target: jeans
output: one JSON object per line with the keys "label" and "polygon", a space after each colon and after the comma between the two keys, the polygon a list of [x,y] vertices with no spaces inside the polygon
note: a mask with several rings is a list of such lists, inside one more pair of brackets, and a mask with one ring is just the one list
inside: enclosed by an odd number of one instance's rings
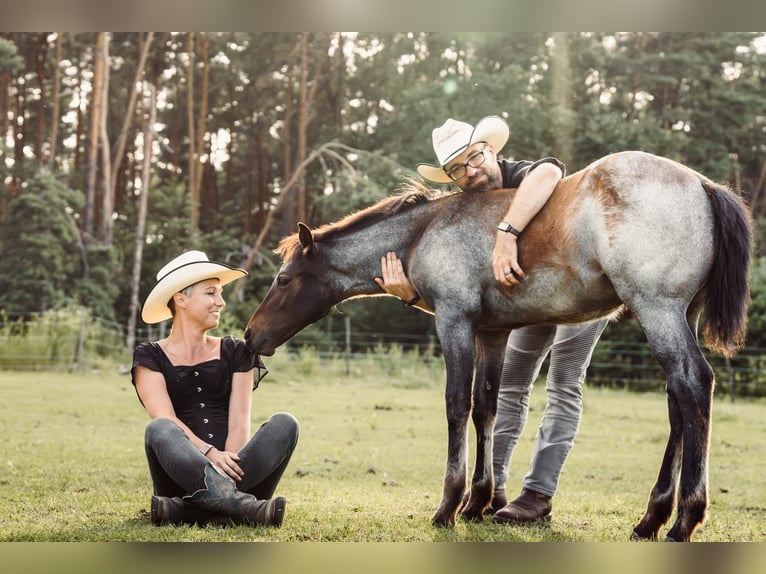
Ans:
{"label": "jeans", "polygon": [[522,482],[522,487],[550,496],[556,493],[560,474],[567,457],[573,446],[582,413],[582,386],[595,346],[607,323],[607,318],[575,325],[536,325],[513,330],[509,335],[499,391],[496,421],[493,438],[493,472],[496,489],[505,488],[513,451],[526,424],[530,392],[547,355],[551,354],[546,388],[547,400],[541,423],[537,431],[535,448],[529,470]]}
{"label": "jeans", "polygon": [[[204,469],[209,460],[195,448],[182,429],[170,419],[160,417],[152,420],[145,429],[145,448],[155,495],[170,497],[183,496],[204,488]],[[296,446],[299,434],[299,423],[290,413],[276,413],[258,429],[251,439],[238,452],[240,459],[239,464],[244,472],[242,480],[236,483],[239,490],[255,495],[259,499],[268,499],[272,497]]]}

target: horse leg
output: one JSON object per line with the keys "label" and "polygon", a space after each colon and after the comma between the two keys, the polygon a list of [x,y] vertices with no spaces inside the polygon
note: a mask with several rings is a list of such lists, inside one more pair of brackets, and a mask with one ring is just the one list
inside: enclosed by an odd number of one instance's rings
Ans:
{"label": "horse leg", "polygon": [[442,499],[438,508],[432,518],[432,523],[436,526],[454,526],[457,510],[462,499],[466,481],[466,470],[467,448],[466,442],[467,424],[471,406],[470,390],[474,363],[475,347],[473,329],[468,325],[441,319],[437,314],[436,321],[437,332],[442,346],[446,366],[447,378],[445,397],[448,428],[448,449]]}
{"label": "horse leg", "polygon": [[707,470],[714,374],[698,347],[693,330],[681,314],[665,309],[650,313],[637,313],[653,352],[666,374],[671,434],[657,481],[650,495],[646,513],[634,530],[633,537],[656,539],[659,528],[670,516],[680,468],[680,492],[677,503],[677,517],[665,540],[688,541],[697,527],[704,521],[707,505]]}
{"label": "horse leg", "polygon": [[645,515],[634,529],[631,535],[631,540],[639,540],[643,539],[656,540],[660,527],[667,522],[672,513],[676,495],[676,490],[681,467],[681,458],[683,442],[682,428],[681,424],[682,418],[681,412],[674,395],[668,392],[668,407],[670,427],[670,432],[657,480],[650,494]]}
{"label": "horse leg", "polygon": [[[649,507],[645,515],[633,531],[631,539],[635,540],[644,539],[656,540],[659,529],[670,517],[675,503],[676,491],[682,463],[683,429],[681,425],[682,416],[676,395],[668,393],[668,407],[670,427],[670,433],[657,482],[652,491],[649,498]],[[698,296],[688,309],[686,315],[687,323],[696,345],[699,319],[704,301],[704,297]]]}
{"label": "horse leg", "polygon": [[476,370],[473,391],[473,401],[472,418],[476,433],[476,458],[469,499],[460,512],[462,518],[472,521],[481,521],[485,510],[490,504],[494,487],[493,470],[493,434],[497,405],[497,398],[503,364],[504,353],[508,336],[508,331],[480,331],[476,337]]}

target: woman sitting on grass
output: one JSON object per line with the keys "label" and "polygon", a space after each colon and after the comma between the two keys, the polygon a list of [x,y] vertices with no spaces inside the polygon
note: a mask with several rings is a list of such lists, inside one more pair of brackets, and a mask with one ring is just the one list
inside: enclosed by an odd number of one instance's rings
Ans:
{"label": "woman sitting on grass", "polygon": [[243,270],[209,260],[202,251],[189,251],[170,261],[157,275],[157,282],[146,297],[142,309],[142,318],[148,325],[173,318],[169,337],[159,341],[139,344],[134,351],[132,380],[142,404],[152,419],[145,431],[145,448],[154,489],[151,501],[151,519],[154,524],[223,523],[281,526],[287,501],[282,497],[272,497],[297,444],[299,429],[298,421],[288,413],[276,413],[250,437],[251,394],[267,371],[259,357],[252,354],[242,340],[230,336],[219,338],[208,335],[208,331],[217,327],[223,307],[222,286],[248,274]]}

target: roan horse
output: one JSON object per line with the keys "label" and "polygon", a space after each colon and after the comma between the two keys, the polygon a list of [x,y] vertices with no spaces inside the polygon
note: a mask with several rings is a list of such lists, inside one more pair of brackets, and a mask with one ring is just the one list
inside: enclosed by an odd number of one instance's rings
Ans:
{"label": "roan horse", "polygon": [[700,317],[704,316],[706,346],[730,356],[743,344],[746,330],[752,233],[749,212],[738,196],[696,172],[673,161],[641,152],[622,152],[607,156],[561,181],[544,208],[526,228],[520,238],[520,263],[527,273],[524,282],[513,288],[502,287],[493,277],[491,258],[498,223],[506,212],[515,192],[507,190],[455,194],[422,202],[414,195],[396,195],[338,222],[313,230],[299,223],[299,232],[283,239],[277,250],[284,260],[271,288],[247,324],[245,336],[253,352],[268,355],[306,326],[325,316],[338,303],[349,298],[383,294],[373,278],[380,273],[380,259],[389,250],[405,261],[411,281],[434,312],[436,329],[446,362],[446,406],[448,426],[448,452],[442,500],[431,521],[436,525],[453,525],[466,484],[467,422],[471,415],[477,434],[477,450],[469,500],[459,513],[467,520],[480,520],[492,494],[492,439],[498,388],[507,334],[514,327],[544,323],[575,323],[613,314],[626,305],[638,318],[653,353],[666,374],[670,431],[665,453],[644,515],[632,532],[632,539],[656,539],[661,526],[670,519],[679,489],[676,519],[665,540],[688,540],[704,520],[707,507],[708,454],[714,374],[699,348],[697,334]]}

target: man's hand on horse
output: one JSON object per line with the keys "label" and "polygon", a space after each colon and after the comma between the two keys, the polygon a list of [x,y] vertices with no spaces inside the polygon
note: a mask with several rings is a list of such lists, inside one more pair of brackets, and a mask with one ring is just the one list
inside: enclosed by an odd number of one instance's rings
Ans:
{"label": "man's hand on horse", "polygon": [[518,249],[516,237],[509,233],[501,231],[497,233],[495,245],[493,252],[493,267],[494,275],[497,281],[506,286],[517,286],[524,279],[525,275],[518,262]]}

